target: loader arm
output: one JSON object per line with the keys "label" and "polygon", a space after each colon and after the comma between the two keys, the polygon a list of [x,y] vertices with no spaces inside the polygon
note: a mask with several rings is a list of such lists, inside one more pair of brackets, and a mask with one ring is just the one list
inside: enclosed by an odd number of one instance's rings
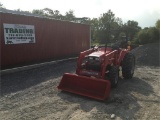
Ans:
{"label": "loader arm", "polygon": [[80,54],[77,61],[77,65],[76,74],[80,75],[79,74],[81,69],[82,60],[83,61],[86,55],[88,55],[96,50],[97,49],[91,48],[93,49],[90,49],[80,53]]}
{"label": "loader arm", "polygon": [[118,55],[118,51],[116,50],[113,51],[105,55],[105,60],[103,65],[102,66],[102,79],[106,78],[105,77],[105,74],[107,65],[109,65],[113,63],[115,66]]}

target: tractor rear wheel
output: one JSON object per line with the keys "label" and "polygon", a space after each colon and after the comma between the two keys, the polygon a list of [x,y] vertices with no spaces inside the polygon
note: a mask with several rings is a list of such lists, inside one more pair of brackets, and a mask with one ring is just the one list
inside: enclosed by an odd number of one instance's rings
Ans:
{"label": "tractor rear wheel", "polygon": [[123,77],[127,79],[131,79],[133,77],[135,66],[135,56],[131,53],[130,52],[126,54],[122,62],[122,73]]}
{"label": "tractor rear wheel", "polygon": [[119,77],[119,71],[117,67],[115,66],[111,66],[111,67],[109,71],[109,81],[111,82],[111,86],[114,87],[116,87],[118,83]]}

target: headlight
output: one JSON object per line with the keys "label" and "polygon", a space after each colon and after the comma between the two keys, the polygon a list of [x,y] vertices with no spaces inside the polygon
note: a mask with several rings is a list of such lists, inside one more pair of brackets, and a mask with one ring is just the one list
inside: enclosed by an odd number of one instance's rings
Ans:
{"label": "headlight", "polygon": [[88,57],[89,61],[100,61],[100,58],[98,57],[89,57],[89,59]]}
{"label": "headlight", "polygon": [[95,58],[96,61],[100,61],[100,58],[98,57]]}

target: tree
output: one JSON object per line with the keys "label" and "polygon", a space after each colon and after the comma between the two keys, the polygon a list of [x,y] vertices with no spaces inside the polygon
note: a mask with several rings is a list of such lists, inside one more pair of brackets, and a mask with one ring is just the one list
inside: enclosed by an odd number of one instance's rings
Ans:
{"label": "tree", "polygon": [[149,43],[148,37],[149,39],[148,29],[144,29],[140,31],[139,31],[138,35],[138,39],[140,44],[144,44]]}
{"label": "tree", "polygon": [[156,28],[160,29],[160,20],[159,18],[156,22]]}
{"label": "tree", "polygon": [[74,20],[76,23],[89,24],[91,24],[91,19],[87,17],[85,17],[79,18],[75,17]]}
{"label": "tree", "polygon": [[28,11],[24,11],[20,9],[16,9],[13,11],[17,11],[23,13],[31,13]]}
{"label": "tree", "polygon": [[43,10],[39,9],[41,10],[36,9],[32,10],[33,15],[34,14],[41,15],[45,15]]}
{"label": "tree", "polygon": [[98,40],[98,36],[99,26],[99,22],[97,18],[94,18],[90,20],[91,30],[91,39],[92,41],[101,42],[99,41]]}
{"label": "tree", "polygon": [[91,31],[92,35],[91,36],[92,40],[95,40],[101,42],[99,43],[114,42],[121,39],[123,35],[124,36],[129,37],[129,40],[131,40],[136,36],[137,32],[141,29],[138,25],[138,22],[132,20],[127,21],[127,23],[123,24],[122,19],[115,16],[115,15],[110,9],[107,13],[103,13],[99,18],[95,18],[91,20]]}
{"label": "tree", "polygon": [[5,8],[1,2],[0,3],[0,8]]}
{"label": "tree", "polygon": [[149,39],[150,42],[154,42],[158,41],[159,37],[159,32],[157,28],[153,27],[152,27],[148,29]]}
{"label": "tree", "polygon": [[128,20],[127,23],[124,24],[122,28],[123,31],[125,31],[127,39],[131,41],[132,40],[133,40],[136,34],[136,33],[140,31],[141,27],[138,26],[138,22],[132,20]]}
{"label": "tree", "polygon": [[144,44],[151,43],[155,42],[159,40],[158,37],[159,39],[159,34],[158,29],[157,29],[154,27],[149,27],[151,28],[146,28],[142,30],[138,33],[138,39],[140,44]]}
{"label": "tree", "polygon": [[75,17],[74,12],[73,10],[69,10],[69,11],[65,13],[64,19],[68,21],[75,21]]}
{"label": "tree", "polygon": [[56,10],[54,11],[53,12],[53,18],[61,20],[64,20],[64,16],[59,12],[61,11]]}
{"label": "tree", "polygon": [[49,8],[44,8],[43,10],[42,8],[43,14],[41,14],[47,16],[52,17],[53,15],[53,10]]}
{"label": "tree", "polygon": [[113,37],[116,35],[112,32],[111,31],[111,30],[118,29],[119,27],[119,26],[116,20],[117,20],[114,13],[110,10],[109,9],[107,13],[103,13],[99,19],[98,29],[97,33],[98,31],[98,36],[97,36],[100,42],[102,43],[111,42],[109,41],[113,40]]}

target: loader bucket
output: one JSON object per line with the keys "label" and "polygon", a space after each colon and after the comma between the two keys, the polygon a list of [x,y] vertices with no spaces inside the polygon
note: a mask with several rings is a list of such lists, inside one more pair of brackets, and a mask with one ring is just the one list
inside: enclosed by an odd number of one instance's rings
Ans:
{"label": "loader bucket", "polygon": [[110,91],[110,82],[107,80],[98,79],[89,77],[81,76],[76,74],[72,74],[66,73],[63,76],[63,77],[58,87],[58,89],[62,89],[61,90],[77,94],[84,96],[90,97],[95,99],[102,100],[103,100],[109,97]]}

